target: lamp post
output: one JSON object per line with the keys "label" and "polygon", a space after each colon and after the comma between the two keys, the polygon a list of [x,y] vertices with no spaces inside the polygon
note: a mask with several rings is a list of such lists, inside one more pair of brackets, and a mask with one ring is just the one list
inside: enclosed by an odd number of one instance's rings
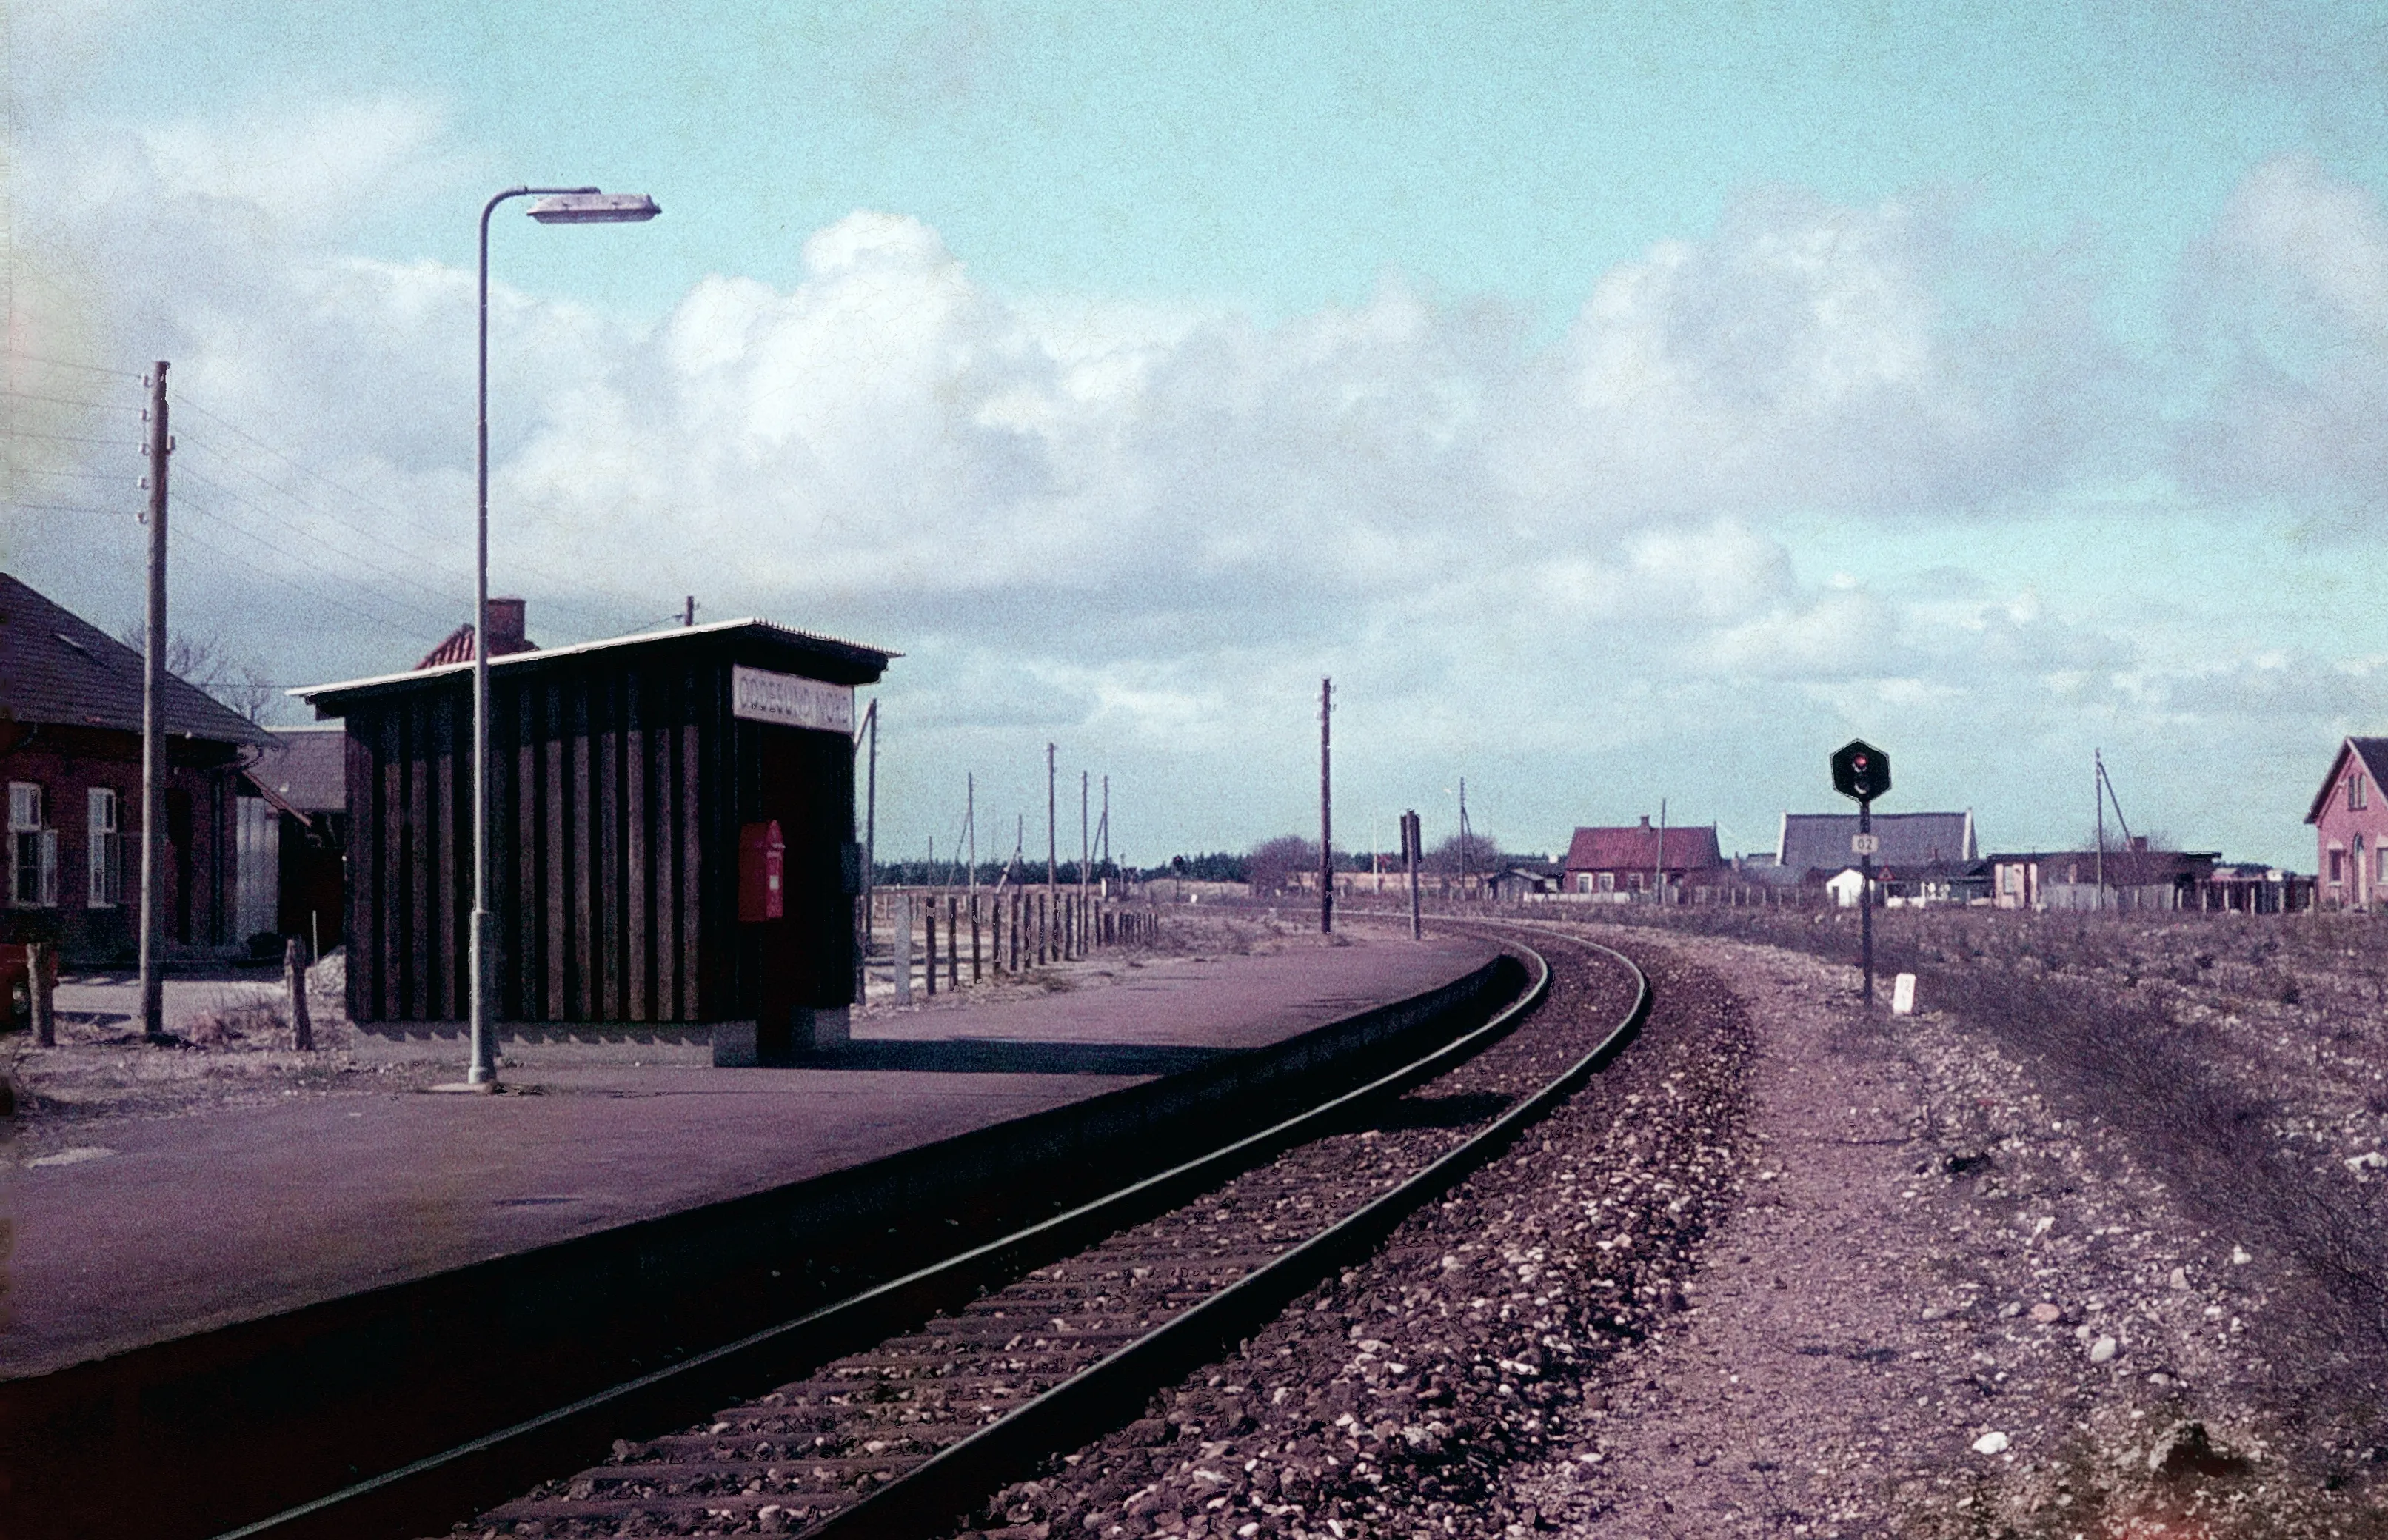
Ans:
{"label": "lamp post", "polygon": [[476,542],[473,700],[474,717],[473,798],[474,900],[469,944],[470,1051],[467,1084],[494,1090],[496,1085],[493,1015],[495,929],[490,908],[489,783],[489,259],[490,217],[501,203],[522,196],[540,198],[527,211],[542,223],[637,223],[654,218],[661,209],[647,195],[606,195],[595,187],[557,188],[523,186],[503,190],[487,200],[479,220],[476,452]]}

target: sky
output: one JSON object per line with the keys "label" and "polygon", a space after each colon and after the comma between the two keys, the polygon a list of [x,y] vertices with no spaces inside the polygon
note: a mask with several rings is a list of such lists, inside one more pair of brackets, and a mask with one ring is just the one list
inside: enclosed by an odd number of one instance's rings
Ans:
{"label": "sky", "polygon": [[881,857],[951,851],[975,775],[982,857],[1042,845],[1044,754],[1111,787],[1113,849],[1135,861],[1315,830],[1318,681],[1333,676],[1338,844],[1389,847],[1403,808],[1450,834],[1464,777],[1472,825],[1517,852],[1557,851],[1579,823],[1715,822],[1727,851],[1771,849],[1782,813],[1832,808],[1825,757],[1852,735],[1890,753],[1893,811],[1972,808],[1987,850],[2062,846],[2087,837],[2096,750],[2137,833],[2311,871],[2305,808],[2341,734],[2388,730],[2388,8],[2318,5],[1308,6],[184,4],[22,0],[6,9],[6,378],[0,566],[110,630],[139,614],[142,372],[171,363],[174,622],[283,686],[405,668],[470,611],[475,223],[483,198],[522,182],[650,193],[666,212],[643,226],[543,227],[502,209],[492,228],[492,589],[527,596],[535,640],[571,643],[661,625],[693,593],[705,620],[753,614],[899,651],[882,690]]}

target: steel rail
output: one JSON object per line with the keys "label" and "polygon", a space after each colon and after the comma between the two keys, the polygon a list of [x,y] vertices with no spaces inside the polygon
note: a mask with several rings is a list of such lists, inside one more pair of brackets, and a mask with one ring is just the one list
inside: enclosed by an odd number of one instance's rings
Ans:
{"label": "steel rail", "polygon": [[575,1462],[577,1451],[601,1445],[629,1406],[666,1394],[674,1406],[714,1407],[757,1382],[773,1381],[873,1341],[971,1296],[981,1278],[1030,1265],[1060,1249],[1083,1247],[1179,1195],[1194,1196],[1226,1177],[1304,1141],[1371,1102],[1432,1079],[1505,1035],[1546,998],[1550,981],[1549,965],[1533,948],[1519,947],[1536,968],[1527,988],[1486,1022],[1404,1065],[1261,1130],[1036,1223],[840,1300],[439,1452],[219,1534],[212,1540],[299,1540],[316,1535],[348,1537],[412,1523],[445,1523],[462,1496],[476,1505],[500,1474],[535,1464]]}
{"label": "steel rail", "polygon": [[[922,1536],[938,1533],[1009,1479],[1026,1472],[1049,1454],[1079,1445],[1131,1419],[1151,1392],[1233,1345],[1342,1265],[1378,1246],[1404,1219],[1493,1159],[1631,1043],[1646,1019],[1654,998],[1648,976],[1624,954],[1599,943],[1564,935],[1563,940],[1607,955],[1629,970],[1636,986],[1635,1002],[1613,1029],[1555,1079],[1404,1183],[1102,1359],[860,1498],[797,1533],[805,1540]],[[1511,941],[1539,970],[1532,988],[1487,1026],[1421,1062],[1444,1061],[1485,1033],[1512,1025],[1544,1001],[1552,977],[1549,964],[1535,948]],[[957,1494],[972,1495],[958,1510]]]}

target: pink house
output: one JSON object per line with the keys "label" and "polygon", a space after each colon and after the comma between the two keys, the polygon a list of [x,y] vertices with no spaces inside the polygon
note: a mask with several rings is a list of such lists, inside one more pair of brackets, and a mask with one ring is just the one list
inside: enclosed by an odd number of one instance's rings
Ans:
{"label": "pink house", "polygon": [[2305,820],[2317,828],[2318,903],[2326,908],[2367,908],[2388,903],[2388,737],[2349,737],[2344,740]]}

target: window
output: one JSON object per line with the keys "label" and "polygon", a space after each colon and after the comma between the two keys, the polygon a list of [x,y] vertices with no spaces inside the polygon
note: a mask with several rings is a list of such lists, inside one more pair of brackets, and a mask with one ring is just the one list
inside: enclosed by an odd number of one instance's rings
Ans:
{"label": "window", "polygon": [[116,907],[123,902],[119,793],[109,788],[90,788],[87,793],[88,865],[87,908]]}
{"label": "window", "polygon": [[1599,874],[1599,887],[1601,892],[1613,893],[1616,889],[1616,873],[1605,872]]}
{"label": "window", "polygon": [[2328,881],[2333,885],[2343,884],[2344,880],[2344,851],[2341,848],[2332,848],[2328,853]]}
{"label": "window", "polygon": [[2346,805],[2349,811],[2357,811],[2364,809],[2368,804],[2368,789],[2366,777],[2361,771],[2355,771],[2348,776],[2346,783]]}
{"label": "window", "polygon": [[44,789],[39,783],[9,783],[8,831],[11,902],[21,906],[48,906],[57,903],[57,831],[44,827]]}

